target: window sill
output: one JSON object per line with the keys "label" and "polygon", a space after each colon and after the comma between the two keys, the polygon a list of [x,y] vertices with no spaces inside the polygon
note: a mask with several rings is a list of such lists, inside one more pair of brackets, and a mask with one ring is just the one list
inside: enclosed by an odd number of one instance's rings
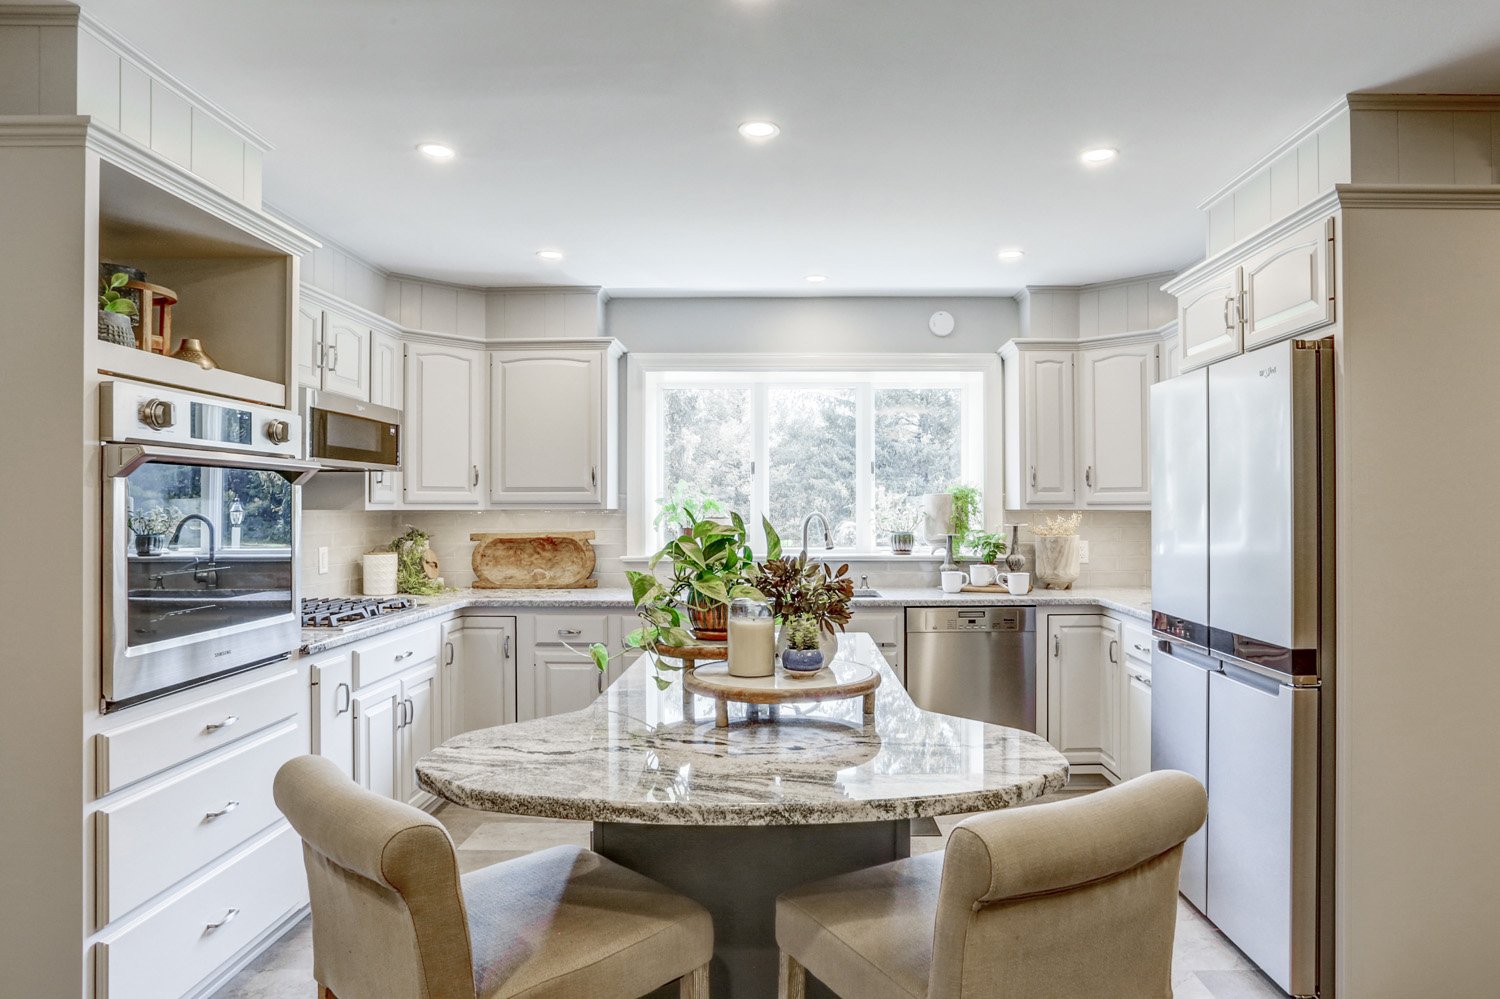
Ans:
{"label": "window sill", "polygon": [[[942,552],[921,551],[908,555],[896,555],[887,551],[863,552],[838,550],[830,551],[822,550],[809,552],[809,560],[837,564],[846,563],[917,564],[940,564],[945,560]],[[633,555],[620,557],[621,563],[632,568],[645,568],[653,556],[647,555]],[[788,556],[795,556],[799,552],[787,547],[783,553]],[[757,553],[755,557],[759,561],[765,558],[764,553]],[[972,561],[968,556],[961,556],[959,562]]]}

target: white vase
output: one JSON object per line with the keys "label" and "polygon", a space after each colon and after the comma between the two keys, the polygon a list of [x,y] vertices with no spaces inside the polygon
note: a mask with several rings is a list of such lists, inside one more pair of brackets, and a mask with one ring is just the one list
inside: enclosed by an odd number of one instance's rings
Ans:
{"label": "white vase", "polygon": [[1077,535],[1062,536],[1040,536],[1035,539],[1035,574],[1037,582],[1049,589],[1068,589],[1080,575],[1079,539]]}

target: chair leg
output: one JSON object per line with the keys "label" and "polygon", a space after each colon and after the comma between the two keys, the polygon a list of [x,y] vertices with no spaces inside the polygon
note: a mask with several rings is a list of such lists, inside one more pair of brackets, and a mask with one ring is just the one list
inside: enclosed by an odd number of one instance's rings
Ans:
{"label": "chair leg", "polygon": [[796,959],[781,950],[779,963],[780,967],[778,999],[806,999],[805,970]]}
{"label": "chair leg", "polygon": [[337,999],[334,993],[329,989],[319,984],[317,987],[316,999]]}
{"label": "chair leg", "polygon": [[679,999],[709,999],[709,964],[704,964],[679,979]]}

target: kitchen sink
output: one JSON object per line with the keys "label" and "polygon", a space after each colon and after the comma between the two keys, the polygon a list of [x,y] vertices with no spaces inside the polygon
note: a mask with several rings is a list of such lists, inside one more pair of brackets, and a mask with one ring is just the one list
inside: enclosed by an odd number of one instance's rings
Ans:
{"label": "kitchen sink", "polygon": [[877,589],[865,587],[857,588],[853,591],[853,597],[858,598],[879,598],[882,594]]}

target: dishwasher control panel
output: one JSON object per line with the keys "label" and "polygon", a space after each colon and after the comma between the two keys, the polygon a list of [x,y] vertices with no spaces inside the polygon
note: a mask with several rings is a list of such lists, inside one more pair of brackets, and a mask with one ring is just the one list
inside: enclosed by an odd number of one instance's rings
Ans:
{"label": "dishwasher control panel", "polygon": [[1029,632],[1034,630],[1034,606],[1009,606],[1005,607],[962,607],[908,608],[906,631],[959,633],[972,632],[990,633],[997,632]]}

